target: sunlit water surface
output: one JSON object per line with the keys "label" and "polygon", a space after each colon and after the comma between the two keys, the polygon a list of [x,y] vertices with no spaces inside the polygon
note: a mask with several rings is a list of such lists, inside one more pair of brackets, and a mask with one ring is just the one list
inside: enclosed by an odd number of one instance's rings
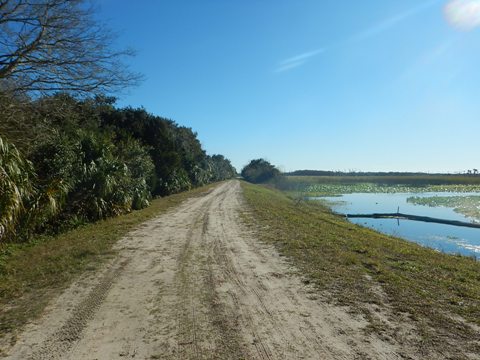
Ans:
{"label": "sunlit water surface", "polygon": [[[359,218],[351,218],[351,222],[374,229],[383,233],[403,238],[442,252],[480,257],[480,229],[461,227],[456,226],[407,220]],[[314,198],[327,203],[336,213],[346,214],[396,213],[398,209],[401,213],[470,222],[475,220],[456,212],[450,207],[432,207],[424,205],[417,205],[407,202],[408,197],[456,196],[480,195],[479,193],[355,193],[353,194],[346,194],[336,197],[326,197]]]}

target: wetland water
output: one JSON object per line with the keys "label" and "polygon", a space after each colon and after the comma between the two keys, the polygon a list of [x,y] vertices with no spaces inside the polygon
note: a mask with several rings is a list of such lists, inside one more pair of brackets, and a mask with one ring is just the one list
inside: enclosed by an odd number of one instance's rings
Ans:
{"label": "wetland water", "polygon": [[[407,202],[409,198],[464,197],[480,196],[480,193],[443,193],[360,193],[346,194],[335,197],[319,197],[313,199],[320,200],[330,206],[334,212],[344,214],[397,213],[398,207],[401,213],[451,220],[471,222],[480,220],[471,218],[454,211],[453,207],[441,206],[430,206]],[[452,253],[459,253],[463,255],[480,257],[480,229],[460,227],[456,226],[407,220],[359,218],[351,218],[351,222],[374,229],[389,235],[400,237],[443,252]]]}

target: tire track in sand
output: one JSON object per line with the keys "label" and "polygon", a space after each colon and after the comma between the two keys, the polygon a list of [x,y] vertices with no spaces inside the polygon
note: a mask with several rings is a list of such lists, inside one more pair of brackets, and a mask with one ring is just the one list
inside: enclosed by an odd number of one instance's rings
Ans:
{"label": "tire track in sand", "polygon": [[78,360],[131,358],[140,359],[253,359],[267,360],[282,359],[359,359],[368,354],[369,359],[397,359],[401,345],[383,341],[362,331],[369,324],[366,320],[348,313],[348,309],[327,304],[308,296],[311,289],[307,288],[286,261],[280,257],[274,248],[258,241],[254,232],[241,222],[239,213],[245,209],[239,181],[229,181],[202,195],[188,200],[176,208],[144,224],[116,244],[117,259],[95,275],[85,275],[75,284],[50,305],[43,318],[28,326],[7,358],[17,360],[30,359],[34,360],[55,359]]}
{"label": "tire track in sand", "polygon": [[37,352],[34,353],[28,358],[32,360],[40,360],[61,359],[68,350],[80,339],[81,335],[89,320],[94,316],[95,312],[104,300],[110,288],[114,282],[126,265],[128,261],[123,261],[112,265],[110,269],[103,276],[95,287],[90,292],[84,300],[74,308],[71,315],[66,321],[63,326],[48,339]]}

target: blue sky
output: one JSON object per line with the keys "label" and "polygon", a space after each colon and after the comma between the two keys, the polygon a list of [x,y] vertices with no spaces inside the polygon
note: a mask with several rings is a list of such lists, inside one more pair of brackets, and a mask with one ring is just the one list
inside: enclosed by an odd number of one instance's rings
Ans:
{"label": "blue sky", "polygon": [[312,169],[382,171],[457,171],[480,167],[480,26],[480,0],[200,0],[99,0],[101,18],[119,33],[118,45],[133,47],[139,53],[131,62],[132,68],[144,74],[146,81],[119,98],[119,105],[143,106],[152,113],[169,118],[196,131],[207,152],[225,154],[238,169],[254,158],[263,157],[285,170]]}

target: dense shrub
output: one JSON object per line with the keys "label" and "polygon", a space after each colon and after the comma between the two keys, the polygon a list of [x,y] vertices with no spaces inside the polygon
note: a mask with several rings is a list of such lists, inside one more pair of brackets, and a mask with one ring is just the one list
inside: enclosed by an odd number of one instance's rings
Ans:
{"label": "dense shrub", "polygon": [[253,183],[264,183],[273,179],[274,179],[280,175],[280,171],[267,161],[263,159],[257,159],[252,161],[242,169],[241,176],[246,180]]}
{"label": "dense shrub", "polygon": [[209,161],[210,165],[212,174],[212,181],[220,181],[224,179],[228,179],[237,176],[235,168],[231,165],[230,160],[226,159],[223,155],[217,155],[210,156]]}
{"label": "dense shrub", "polygon": [[[164,196],[235,176],[235,170],[227,159],[220,155],[208,156],[201,146],[196,134],[189,128],[179,126],[173,121],[150,114],[145,109],[115,108],[113,99],[102,97],[80,100],[64,94],[57,94],[32,101],[15,102],[15,109],[23,110],[7,115],[0,114],[0,119],[6,119],[0,129],[0,175],[0,241],[19,241],[28,239],[32,233],[57,232],[83,223],[121,214],[148,206],[152,196]],[[14,125],[20,123],[29,125],[18,131]],[[16,146],[21,143],[22,153]]]}
{"label": "dense shrub", "polygon": [[9,239],[16,234],[16,227],[21,220],[28,212],[28,205],[35,196],[35,189],[33,185],[34,172],[32,164],[22,156],[15,146],[0,137],[0,240]]}

